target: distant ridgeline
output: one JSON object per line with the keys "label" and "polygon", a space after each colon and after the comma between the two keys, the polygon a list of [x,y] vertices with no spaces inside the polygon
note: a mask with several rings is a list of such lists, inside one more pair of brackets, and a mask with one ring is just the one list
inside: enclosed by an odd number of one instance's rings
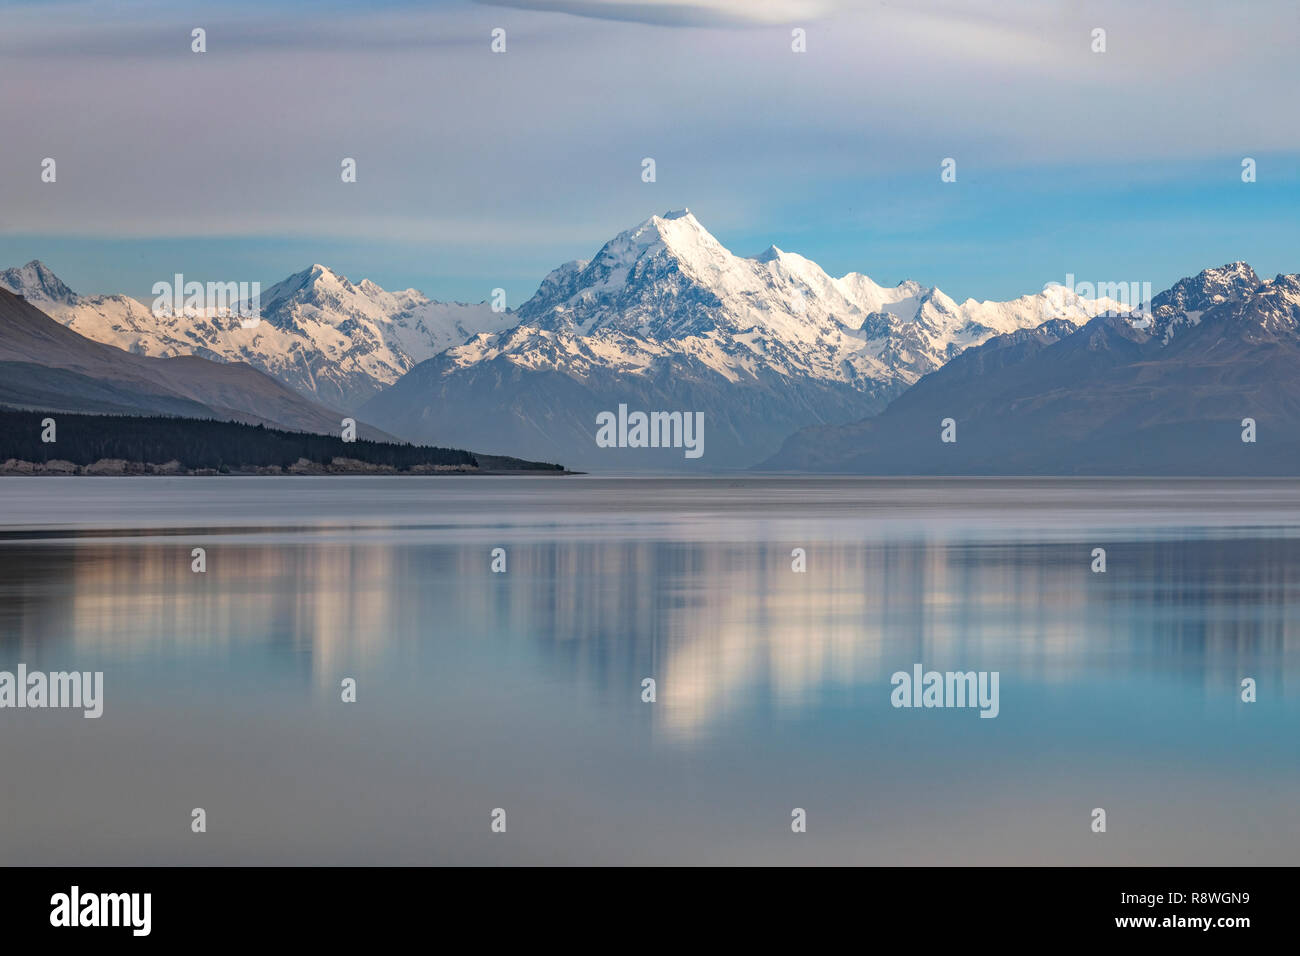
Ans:
{"label": "distant ridgeline", "polygon": [[[93,473],[113,473],[105,463],[170,466],[169,471],[332,473],[477,471],[481,469],[564,472],[562,466],[496,456],[478,456],[463,450],[359,440],[347,442],[336,436],[286,431],[225,421],[164,417],[108,416],[0,409],[0,468],[13,474],[17,463],[68,463],[81,467],[100,465]],[[52,418],[54,441],[42,440],[52,432],[42,423]]]}

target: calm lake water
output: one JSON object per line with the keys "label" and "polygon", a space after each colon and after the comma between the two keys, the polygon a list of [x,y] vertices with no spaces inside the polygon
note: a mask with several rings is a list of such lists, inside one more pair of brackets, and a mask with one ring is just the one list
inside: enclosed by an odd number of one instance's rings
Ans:
{"label": "calm lake water", "polygon": [[[104,717],[88,721],[77,711],[0,709],[0,864],[708,864],[1292,864],[1300,863],[1300,489],[1296,482],[525,478],[326,478],[0,478],[0,669],[104,671]],[[919,664],[938,671],[998,671],[999,716],[983,720],[974,708],[893,708],[890,676]],[[807,833],[791,833],[792,808],[807,811]],[[194,807],[206,809],[207,833],[190,832]],[[341,702],[341,681],[356,678],[357,702]],[[1107,833],[1090,832],[1096,807],[1107,810]],[[206,550],[206,573],[191,571],[192,548]],[[1240,699],[1245,677],[1257,681],[1257,703]],[[506,573],[491,572],[493,548],[505,549]],[[1096,547],[1106,549],[1106,573],[1090,571]],[[506,810],[506,833],[490,831],[495,808]],[[642,702],[642,679],[656,680],[656,702]],[[792,571],[793,549],[805,549],[807,572]]]}

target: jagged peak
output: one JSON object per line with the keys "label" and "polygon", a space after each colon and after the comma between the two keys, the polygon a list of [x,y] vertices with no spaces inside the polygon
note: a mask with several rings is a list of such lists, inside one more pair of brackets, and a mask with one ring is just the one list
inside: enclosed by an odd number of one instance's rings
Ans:
{"label": "jagged peak", "polygon": [[604,245],[592,262],[607,269],[616,269],[629,267],[644,255],[659,250],[665,250],[680,261],[691,263],[734,258],[687,209],[652,216],[638,225],[620,233]]}
{"label": "jagged peak", "polygon": [[20,267],[8,269],[0,272],[0,284],[20,295],[69,303],[75,302],[78,297],[48,266],[38,259],[33,259]]}
{"label": "jagged peak", "polygon": [[578,274],[589,265],[589,260],[579,259],[572,259],[553,269],[545,276],[539,286],[539,291],[556,287]]}
{"label": "jagged peak", "polygon": [[313,280],[332,280],[342,282],[349,282],[346,278],[329,267],[319,263],[315,263],[310,267],[309,274]]}
{"label": "jagged peak", "polygon": [[271,287],[268,294],[272,299],[284,298],[310,290],[340,286],[351,291],[356,289],[348,279],[323,264],[315,263],[310,266],[292,274]]}
{"label": "jagged peak", "polygon": [[1201,276],[1242,276],[1252,278],[1257,278],[1255,271],[1245,260],[1238,260],[1216,268],[1207,268],[1197,275]]}
{"label": "jagged peak", "polygon": [[1258,288],[1262,281],[1247,262],[1239,260],[1219,267],[1205,269],[1194,275],[1178,280],[1168,289],[1153,297],[1151,305],[1153,311],[1164,312],[1203,311],[1223,302],[1242,297]]}
{"label": "jagged peak", "polygon": [[960,307],[953,299],[937,287],[923,288],[919,296],[922,307],[929,302],[944,311],[957,311]]}
{"label": "jagged peak", "polygon": [[708,234],[707,230],[687,208],[658,214],[653,214],[636,225],[617,234],[611,242],[624,238],[681,235],[696,233]]}

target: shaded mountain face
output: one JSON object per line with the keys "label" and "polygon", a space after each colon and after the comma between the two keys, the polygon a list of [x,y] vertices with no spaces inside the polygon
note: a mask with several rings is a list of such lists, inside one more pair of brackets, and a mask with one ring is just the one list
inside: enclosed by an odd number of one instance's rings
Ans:
{"label": "shaded mountain face", "polygon": [[262,292],[260,304],[262,322],[254,328],[243,328],[237,318],[167,313],[123,295],[78,296],[41,263],[35,261],[0,274],[0,286],[17,293],[85,337],[141,355],[164,357],[191,355],[218,361],[247,363],[334,410],[349,413],[421,361],[480,332],[498,331],[518,322],[510,312],[496,313],[489,306],[434,302],[415,290],[388,292],[368,280],[355,284],[321,265],[313,265]]}
{"label": "shaded mountain face", "polygon": [[[1123,317],[1097,317],[1076,330],[1061,324],[995,337],[924,378],[877,416],[843,427],[806,429],[791,437],[761,468],[892,475],[935,474],[1295,475],[1300,463],[1300,276],[1284,274],[1263,282],[1243,263],[1235,263],[1183,280],[1152,301],[1153,322],[1145,328]],[[941,422],[949,417],[956,422],[956,443],[941,442]],[[1255,421],[1256,442],[1242,442],[1244,418]]]}
{"label": "shaded mountain face", "polygon": [[[593,470],[746,466],[771,454],[791,431],[807,424],[848,422],[878,409],[920,377],[995,334],[1034,327],[1063,308],[1040,294],[1008,302],[957,302],[914,281],[884,288],[860,273],[833,279],[809,259],[773,248],[754,258],[737,257],[718,242],[687,210],[653,217],[607,242],[592,260],[569,262],[553,271],[517,313],[515,327],[475,337],[422,363],[362,408],[362,414],[403,437],[555,458]],[[706,451],[699,459],[687,459],[680,449],[598,448],[596,416],[624,405],[631,411],[703,413]],[[1063,319],[1081,322],[1119,303],[1081,300],[1065,305]]]}
{"label": "shaded mountain face", "polygon": [[51,270],[38,260],[33,260],[24,266],[0,271],[0,287],[24,296],[30,301],[37,301],[48,304],[70,306],[75,304],[79,298]]}
{"label": "shaded mountain face", "polygon": [[1240,299],[1260,286],[1261,281],[1250,266],[1243,262],[1236,262],[1217,269],[1207,269],[1195,276],[1182,279],[1169,289],[1152,298],[1151,311],[1153,321],[1152,336],[1167,344],[1184,327],[1195,326],[1206,311],[1227,301]]}
{"label": "shaded mountain face", "polygon": [[[135,414],[162,414],[233,421],[324,433],[339,432],[341,418],[246,364],[210,362],[197,357],[153,358],[130,354],[112,346],[88,339],[54,320],[21,297],[0,288],[0,404],[51,411]],[[384,437],[382,432],[366,427],[358,428],[363,437]]]}

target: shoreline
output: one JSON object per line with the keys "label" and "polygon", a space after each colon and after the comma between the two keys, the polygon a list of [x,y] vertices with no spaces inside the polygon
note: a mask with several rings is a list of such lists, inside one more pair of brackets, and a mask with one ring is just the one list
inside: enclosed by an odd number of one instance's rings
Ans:
{"label": "shoreline", "polygon": [[0,463],[0,477],[173,477],[184,476],[207,477],[275,476],[361,476],[376,475],[407,476],[464,475],[563,476],[583,473],[552,469],[487,469],[472,465],[421,464],[404,469],[337,456],[326,463],[301,458],[290,466],[272,465],[211,468],[189,468],[174,460],[159,464],[118,459],[100,459],[86,466],[60,459],[39,462],[10,458]]}

